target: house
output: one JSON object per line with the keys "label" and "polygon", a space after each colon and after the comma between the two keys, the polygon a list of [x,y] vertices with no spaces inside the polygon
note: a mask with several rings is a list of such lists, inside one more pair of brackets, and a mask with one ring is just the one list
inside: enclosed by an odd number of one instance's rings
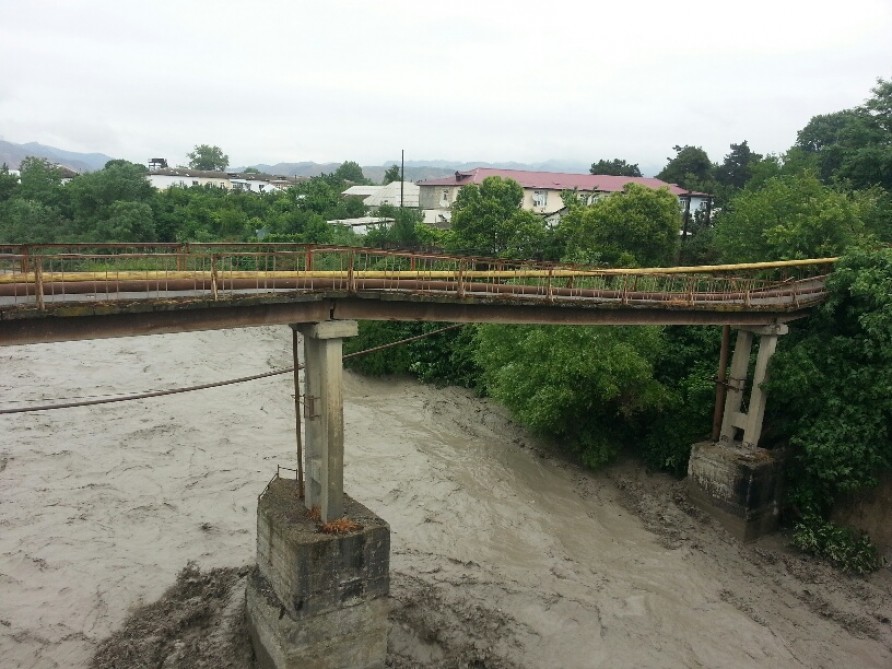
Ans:
{"label": "house", "polygon": [[176,186],[184,187],[199,186],[213,186],[231,190],[258,193],[271,192],[279,190],[283,190],[305,179],[298,177],[273,176],[254,172],[236,173],[196,170],[189,168],[177,167],[179,168],[157,168],[150,171],[147,175],[148,180],[157,189],[161,190]]}
{"label": "house", "polygon": [[382,186],[368,186],[362,185],[352,186],[342,192],[342,196],[361,198],[364,205],[372,211],[383,205],[389,205],[400,208],[401,198],[401,193],[403,206],[407,208],[418,208],[420,188],[416,183],[395,181]]}
{"label": "house", "polygon": [[540,214],[552,224],[556,224],[565,205],[562,195],[566,192],[574,192],[577,198],[587,204],[602,196],[622,190],[626,184],[635,183],[653,189],[666,188],[677,197],[682,211],[688,210],[692,214],[699,209],[709,210],[712,196],[706,193],[691,191],[655,178],[525,171],[493,168],[477,168],[467,171],[457,171],[454,175],[419,181],[419,202],[426,222],[438,224],[448,223],[451,215],[451,208],[461,188],[469,184],[481,184],[486,178],[495,176],[516,181],[524,190],[522,208]]}
{"label": "house", "polygon": [[352,230],[356,235],[366,235],[370,231],[374,229],[388,228],[393,225],[395,219],[369,216],[355,218],[327,220],[327,223],[331,225],[338,225],[346,227]]}

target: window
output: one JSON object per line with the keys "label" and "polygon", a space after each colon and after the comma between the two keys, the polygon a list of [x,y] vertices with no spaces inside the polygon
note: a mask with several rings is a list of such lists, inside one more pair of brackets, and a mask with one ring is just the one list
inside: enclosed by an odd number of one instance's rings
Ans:
{"label": "window", "polygon": [[442,190],[441,201],[441,206],[445,206],[449,204],[449,189],[444,189]]}
{"label": "window", "polygon": [[532,201],[534,207],[545,207],[547,203],[547,190],[536,190],[533,194]]}

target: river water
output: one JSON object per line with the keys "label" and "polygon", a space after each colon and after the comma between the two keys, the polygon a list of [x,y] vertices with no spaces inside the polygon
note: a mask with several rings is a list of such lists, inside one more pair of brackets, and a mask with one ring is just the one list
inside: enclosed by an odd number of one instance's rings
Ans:
{"label": "river water", "polygon": [[[849,579],[789,552],[776,537],[742,547],[685,502],[681,484],[623,463],[599,475],[580,470],[511,422],[500,407],[458,389],[438,389],[403,379],[371,380],[347,373],[345,385],[346,491],[391,523],[395,608],[390,647],[405,666],[445,666],[457,646],[490,658],[489,666],[548,667],[892,667],[892,576],[887,569],[868,580]],[[0,667],[86,667],[100,640],[122,625],[133,608],[158,598],[190,559],[205,569],[246,564],[253,560],[256,498],[278,466],[295,466],[292,379],[287,375],[240,385],[155,399],[55,411],[0,416]],[[290,365],[291,335],[287,328],[252,329],[0,348],[0,406],[6,408],[53,399],[130,393],[221,380]]]}

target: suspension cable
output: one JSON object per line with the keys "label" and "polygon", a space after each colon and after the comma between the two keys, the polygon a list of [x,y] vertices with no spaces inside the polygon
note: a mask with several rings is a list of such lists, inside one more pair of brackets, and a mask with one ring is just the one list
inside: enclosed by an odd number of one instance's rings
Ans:
{"label": "suspension cable", "polygon": [[[258,374],[191,386],[162,390],[150,391],[138,394],[102,398],[15,408],[0,408],[0,415],[14,414],[72,408],[146,399],[233,385],[276,376],[293,373],[296,367],[292,366]],[[418,335],[406,338],[360,351],[345,355],[342,359],[348,359],[372,353],[415,341],[437,334],[462,327],[460,323]],[[299,365],[298,369],[302,369],[305,365]]]}

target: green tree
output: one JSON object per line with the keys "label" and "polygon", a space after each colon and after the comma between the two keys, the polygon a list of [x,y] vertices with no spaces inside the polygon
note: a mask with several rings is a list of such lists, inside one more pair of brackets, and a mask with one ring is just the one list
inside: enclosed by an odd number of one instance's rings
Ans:
{"label": "green tree", "polygon": [[636,184],[627,184],[623,190],[597,200],[587,207],[575,206],[561,219],[557,233],[563,244],[565,260],[592,263],[598,261],[627,266],[655,266],[671,264],[677,251],[681,217],[677,198],[666,189],[655,190]]}
{"label": "green tree", "polygon": [[878,79],[877,84],[871,91],[873,95],[858,107],[813,117],[810,121],[798,134],[794,148],[811,158],[822,180],[827,183],[837,179],[847,180],[854,188],[867,188],[876,184],[892,191],[892,81]]}
{"label": "green tree", "polygon": [[738,190],[744,187],[753,176],[755,167],[763,158],[761,154],[753,153],[745,139],[741,144],[730,144],[730,151],[725,157],[722,164],[715,169],[715,180],[721,185],[734,190]]}
{"label": "green tree", "polygon": [[[116,202],[137,202],[148,203],[155,195],[155,190],[146,178],[147,170],[144,166],[123,160],[113,160],[108,162],[102,170],[81,175],[67,185],[71,215],[78,230],[86,235],[92,236],[91,230],[100,222],[112,218],[110,210]],[[122,239],[118,241],[129,241]]]}
{"label": "green tree", "polygon": [[401,180],[401,173],[400,168],[397,164],[393,164],[385,171],[382,183],[385,185],[393,182]]}
{"label": "green tree", "polygon": [[0,204],[12,198],[17,192],[19,188],[19,177],[11,173],[6,162],[0,166]]}
{"label": "green tree", "polygon": [[856,251],[841,260],[827,281],[828,299],[809,320],[807,328],[794,329],[773,360],[769,384],[772,431],[783,435],[795,451],[789,471],[794,482],[793,497],[801,512],[826,515],[840,496],[875,486],[878,473],[892,469],[892,248],[872,252]]}
{"label": "green tree", "polygon": [[643,416],[661,405],[666,398],[666,391],[653,377],[653,365],[661,347],[660,330],[652,327],[511,326],[483,325],[478,327],[476,360],[482,371],[483,384],[488,393],[506,405],[518,420],[539,433],[554,438],[577,454],[587,466],[596,467],[610,461],[622,444],[632,442],[641,432]]}
{"label": "green tree", "polygon": [[611,160],[602,159],[597,162],[592,164],[590,168],[590,174],[597,175],[612,175],[619,176],[642,177],[638,164],[631,164],[623,159],[616,158]]}
{"label": "green tree", "polygon": [[714,166],[707,154],[702,148],[688,145],[684,147],[677,145],[672,148],[676,151],[676,156],[672,158],[667,158],[667,164],[657,176],[661,180],[678,185],[686,189],[711,192],[714,178]]}
{"label": "green tree", "polygon": [[32,199],[15,198],[0,205],[0,242],[7,243],[31,243],[35,244],[59,242],[66,238],[69,231],[67,225],[58,208]]}
{"label": "green tree", "polygon": [[246,167],[243,171],[243,173],[248,174],[260,174],[260,170],[258,168],[254,167]]}
{"label": "green tree", "polygon": [[22,160],[20,167],[20,185],[17,195],[23,199],[36,201],[49,206],[58,206],[62,201],[63,197],[61,187],[61,171],[44,158],[29,156]]}
{"label": "green tree", "polygon": [[338,167],[333,176],[339,180],[351,182],[357,184],[365,184],[367,181],[359,164],[353,161],[345,161]]}
{"label": "green tree", "polygon": [[120,200],[112,203],[105,211],[105,218],[99,221],[92,233],[96,241],[127,243],[157,241],[152,209],[146,202],[124,201]]}
{"label": "green tree", "polygon": [[715,242],[725,260],[731,262],[749,262],[827,257],[841,254],[851,245],[865,239],[867,235],[865,220],[871,218],[876,204],[875,198],[871,193],[852,194],[839,191],[824,185],[812,174],[805,174],[771,178],[760,190],[745,189],[729,203],[728,211],[716,217]]}
{"label": "green tree", "polygon": [[195,146],[193,151],[186,155],[189,159],[189,167],[193,169],[209,171],[225,171],[229,164],[229,159],[228,155],[224,154],[221,148],[215,145],[200,144]]}
{"label": "green tree", "polygon": [[480,184],[470,184],[461,189],[452,208],[451,232],[447,246],[450,251],[470,255],[497,257],[532,258],[539,257],[546,242],[548,233],[543,220],[531,212],[522,209],[523,189],[516,181],[499,177],[488,177]]}

